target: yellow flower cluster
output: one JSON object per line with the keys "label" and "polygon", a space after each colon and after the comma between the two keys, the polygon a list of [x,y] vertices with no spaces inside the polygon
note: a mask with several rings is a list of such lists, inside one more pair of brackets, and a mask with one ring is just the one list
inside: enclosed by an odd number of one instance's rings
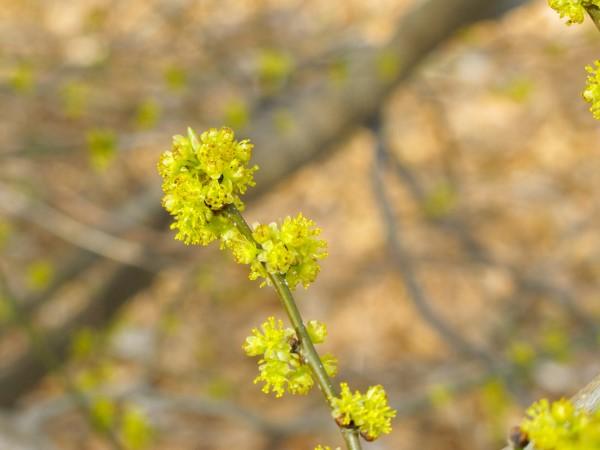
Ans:
{"label": "yellow flower cluster", "polygon": [[320,268],[317,261],[326,257],[326,242],[317,238],[321,230],[315,227],[315,223],[299,214],[296,218],[286,217],[280,227],[273,223],[266,225],[256,225],[253,234],[254,239],[260,244],[261,248],[257,256],[258,261],[263,262],[264,266],[255,265],[251,274],[251,278],[266,277],[267,273],[278,273],[285,276],[288,286],[293,289],[296,285],[301,284],[306,287],[315,280]]}
{"label": "yellow flower cluster", "polygon": [[229,248],[237,262],[250,265],[250,279],[264,278],[268,282],[269,273],[282,275],[292,290],[300,283],[306,288],[315,280],[320,269],[318,261],[326,256],[326,242],[317,238],[320,233],[314,222],[299,214],[296,218],[286,217],[281,224],[256,225],[250,238],[246,236],[223,214],[218,214],[225,206],[233,204],[240,211],[244,206],[239,196],[245,193],[248,187],[254,185],[253,175],[257,168],[248,166],[253,145],[247,140],[237,142],[231,129],[224,127],[220,129],[213,128],[198,135],[190,128],[187,137],[179,135],[174,137],[172,150],[166,152],[161,156],[158,166],[159,173],[163,178],[163,207],[176,218],[170,228],[178,230],[176,238],[188,244],[206,245],[217,239],[221,239],[222,248]]}
{"label": "yellow flower cluster", "polygon": [[206,245],[219,237],[224,224],[218,220],[214,220],[215,212],[230,204],[236,205],[239,209],[243,209],[243,204],[238,196],[246,192],[247,188],[254,185],[253,175],[257,167],[248,167],[253,145],[248,140],[236,141],[233,131],[224,127],[220,129],[211,128],[199,136],[189,127],[187,137],[179,135],[174,137],[172,150],[162,154],[158,166],[158,170],[163,179],[162,187],[164,192],[163,205],[167,211],[173,215],[176,221],[170,227],[178,230],[176,238],[188,244],[197,244]]}
{"label": "yellow flower cluster", "polygon": [[591,414],[575,408],[571,401],[564,399],[552,403],[544,399],[533,404],[527,411],[527,417],[521,425],[521,429],[527,436],[530,442],[532,442],[537,450],[600,450],[600,412]]}
{"label": "yellow flower cluster", "polygon": [[585,68],[588,73],[586,88],[583,92],[584,99],[591,104],[590,109],[595,119],[600,120],[600,60],[596,60],[593,66],[589,65]]}
{"label": "yellow flower cluster", "polygon": [[358,428],[365,439],[370,440],[375,440],[382,434],[387,434],[391,432],[391,421],[396,415],[396,411],[388,405],[387,398],[385,391],[381,385],[373,386],[369,387],[365,395],[356,390],[353,395],[346,383],[340,383],[341,391],[340,397],[334,399],[334,409],[332,413],[333,417],[343,426],[352,426]]}
{"label": "yellow flower cluster", "polygon": [[[280,398],[286,390],[293,394],[306,394],[314,384],[313,378],[309,366],[304,363],[294,330],[290,328],[284,328],[282,320],[276,321],[274,317],[270,317],[261,326],[261,330],[254,328],[251,336],[247,337],[243,347],[248,356],[261,356],[259,363],[259,374],[253,383],[264,382],[262,389],[265,393],[273,392]],[[315,344],[322,343],[326,335],[325,325],[316,321],[310,321],[307,325],[307,330],[311,339]],[[329,376],[335,376],[337,369],[337,361],[332,355],[323,355],[322,360],[325,368]]]}
{"label": "yellow flower cluster", "polygon": [[548,5],[559,14],[561,18],[566,17],[567,19],[567,24],[582,23],[585,15],[585,7],[592,6],[600,7],[600,0],[548,0]]}
{"label": "yellow flower cluster", "polygon": [[296,218],[286,217],[281,225],[274,223],[267,225],[255,224],[252,235],[253,241],[249,240],[236,229],[227,230],[222,236],[222,245],[231,250],[237,262],[250,265],[250,279],[264,278],[268,284],[268,273],[283,275],[291,290],[301,283],[306,288],[315,280],[320,270],[318,260],[322,259],[327,256],[326,247],[326,242],[317,238],[321,230],[315,227],[315,223],[300,214]]}

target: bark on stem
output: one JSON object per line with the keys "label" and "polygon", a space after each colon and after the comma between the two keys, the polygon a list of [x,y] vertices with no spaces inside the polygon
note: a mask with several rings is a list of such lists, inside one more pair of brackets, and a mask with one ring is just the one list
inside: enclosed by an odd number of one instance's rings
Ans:
{"label": "bark on stem", "polygon": [[[333,409],[333,400],[338,394],[332,383],[331,379],[325,369],[321,359],[308,334],[301,315],[294,298],[284,277],[279,274],[268,273],[269,278],[279,296],[285,310],[294,329],[301,346],[303,356],[307,364],[310,368],[317,381],[317,383],[327,402],[330,409]],[[236,227],[248,240],[255,242],[251,229],[239,211],[235,206],[230,204],[224,207],[222,214],[226,215]],[[361,450],[361,445],[358,430],[341,427],[339,428],[349,450]]]}
{"label": "bark on stem", "polygon": [[594,5],[590,5],[585,7],[586,10],[592,20],[600,32],[600,7]]}

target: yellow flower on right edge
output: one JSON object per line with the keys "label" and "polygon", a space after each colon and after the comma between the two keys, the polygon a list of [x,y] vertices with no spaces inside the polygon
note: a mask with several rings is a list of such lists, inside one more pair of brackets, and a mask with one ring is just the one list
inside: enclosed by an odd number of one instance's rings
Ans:
{"label": "yellow flower on right edge", "polygon": [[591,104],[590,109],[594,118],[600,121],[600,60],[596,60],[594,65],[589,65],[585,68],[588,74],[586,87],[582,94],[586,101]]}
{"label": "yellow flower on right edge", "polygon": [[600,0],[548,0],[548,5],[559,14],[561,18],[567,17],[567,24],[570,25],[574,23],[582,23],[584,19],[586,11],[585,8],[591,6],[595,6],[600,7]]}
{"label": "yellow flower on right edge", "polygon": [[[586,12],[591,15],[597,27],[600,27],[599,19],[600,13],[600,0],[548,0],[549,6],[557,12],[561,18],[566,17],[568,26],[574,23],[583,23]],[[590,109],[594,118],[600,121],[600,60],[597,60],[591,65],[586,66],[585,69],[589,74],[587,78],[586,87],[582,94],[585,101],[591,104]]]}
{"label": "yellow flower on right edge", "polygon": [[571,401],[564,399],[551,403],[547,399],[542,399],[528,408],[527,417],[522,423],[520,428],[527,436],[528,440],[534,444],[537,450],[600,450],[600,412],[590,413],[577,409]]}

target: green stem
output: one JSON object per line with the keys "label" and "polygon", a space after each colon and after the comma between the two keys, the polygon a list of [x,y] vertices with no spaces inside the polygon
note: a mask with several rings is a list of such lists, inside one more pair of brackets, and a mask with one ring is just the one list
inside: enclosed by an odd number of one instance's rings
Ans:
{"label": "green stem", "polygon": [[[282,275],[278,274],[268,273],[269,278],[279,296],[283,306],[294,329],[301,346],[304,359],[311,369],[324,396],[330,408],[333,409],[333,400],[338,394],[332,383],[331,379],[324,368],[322,361],[309,336],[298,308],[292,293],[285,279]],[[255,242],[251,229],[239,211],[235,206],[230,204],[225,207],[222,211],[232,222],[244,237],[249,240]],[[361,450],[360,438],[357,430],[340,427],[344,439],[349,450]]]}
{"label": "green stem", "polygon": [[348,450],[362,450],[359,432],[355,429],[341,428],[342,435],[347,446]]}
{"label": "green stem", "polygon": [[585,8],[587,12],[598,29],[600,32],[600,8],[594,5],[590,5],[585,7]]}

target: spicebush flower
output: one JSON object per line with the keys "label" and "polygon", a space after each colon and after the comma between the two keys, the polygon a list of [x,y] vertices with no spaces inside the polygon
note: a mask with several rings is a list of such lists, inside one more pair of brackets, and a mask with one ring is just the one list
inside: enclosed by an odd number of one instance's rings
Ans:
{"label": "spicebush flower", "polygon": [[586,88],[582,95],[587,102],[591,103],[590,109],[595,119],[600,120],[600,60],[596,60],[593,66],[591,65],[586,66],[585,68],[588,73]]}
{"label": "spicebush flower", "polygon": [[327,256],[326,247],[326,242],[317,238],[321,230],[315,227],[314,222],[299,214],[296,218],[286,217],[280,226],[275,223],[264,225],[258,224],[254,226],[253,235],[253,240],[249,240],[237,228],[229,228],[221,233],[221,248],[229,248],[238,263],[250,265],[249,279],[265,278],[263,285],[269,283],[269,274],[278,274],[284,277],[290,289],[294,289],[298,284],[302,284],[306,289],[315,279],[321,269],[317,261]]}
{"label": "spicebush flower", "polygon": [[600,449],[600,412],[589,413],[575,408],[571,401],[564,399],[551,403],[547,399],[542,399],[528,408],[527,417],[521,424],[521,430],[526,433],[529,439],[538,450],[587,450]]}
{"label": "spicebush flower", "polygon": [[240,198],[250,186],[254,186],[253,174],[258,168],[248,166],[253,146],[248,140],[236,141],[232,129],[224,127],[220,129],[212,128],[198,135],[190,128],[186,137],[180,135],[174,136],[172,150],[163,153],[158,164],[158,170],[163,179],[162,187],[164,192],[163,206],[175,219],[170,228],[178,230],[176,238],[188,244],[207,245],[217,239],[221,239],[221,247],[230,249],[237,263],[250,264],[250,279],[264,278],[267,284],[269,274],[282,274],[291,290],[300,284],[306,287],[315,280],[320,269],[318,261],[326,256],[326,242],[317,238],[321,231],[314,222],[299,214],[296,218],[286,217],[281,224],[258,225],[254,228],[253,239],[244,236],[229,219],[219,212],[227,205],[233,204],[237,208],[243,211],[244,205]]}
{"label": "spicebush flower", "polygon": [[260,277],[267,279],[269,273],[277,273],[284,276],[288,285],[292,290],[300,283],[306,288],[315,280],[320,270],[318,260],[325,258],[327,254],[326,250],[327,246],[326,242],[317,238],[321,231],[312,220],[306,218],[301,214],[294,218],[286,217],[280,227],[275,222],[268,225],[256,225],[253,232],[254,239],[260,244],[260,249],[256,259],[264,264],[256,264],[251,267],[250,279],[256,279]]}
{"label": "spicebush flower", "polygon": [[[314,384],[313,376],[309,367],[304,362],[296,344],[296,336],[293,328],[284,328],[282,320],[276,321],[274,317],[270,317],[261,326],[260,331],[257,327],[252,330],[252,335],[246,338],[243,348],[248,356],[262,356],[258,363],[259,367],[259,374],[253,383],[264,382],[262,389],[265,393],[273,392],[280,398],[286,390],[293,394],[306,394]],[[324,355],[322,361],[326,371],[331,376],[335,375],[337,368],[337,361],[332,355]],[[316,321],[311,321],[313,330],[322,330],[316,334],[324,337],[326,333],[324,325]]]}
{"label": "spicebush flower", "polygon": [[378,438],[382,434],[387,434],[391,432],[391,419],[395,417],[396,411],[389,407],[385,391],[381,385],[373,386],[369,387],[365,395],[356,390],[353,395],[346,382],[340,384],[341,390],[340,397],[333,400],[334,408],[332,412],[333,417],[343,426],[354,426],[358,428],[363,436],[368,440],[373,440]]}
{"label": "spicebush flower", "polygon": [[600,7],[600,0],[548,0],[548,5],[559,14],[561,18],[566,17],[568,26],[574,23],[582,23],[586,12],[585,7],[592,6]]}
{"label": "spicebush flower", "polygon": [[307,331],[311,340],[314,344],[318,344],[323,343],[327,334],[327,330],[325,325],[321,322],[314,320],[309,320],[306,326]]}
{"label": "spicebush flower", "polygon": [[187,137],[179,135],[174,136],[172,150],[163,153],[158,164],[158,170],[163,179],[162,187],[164,192],[163,206],[176,219],[170,228],[179,230],[175,238],[189,244],[197,244],[206,245],[219,237],[225,225],[223,221],[215,220],[215,212],[232,203],[241,210],[244,205],[238,196],[245,193],[248,187],[254,186],[253,175],[258,166],[248,167],[253,145],[248,140],[236,141],[233,130],[225,127],[220,129],[212,128],[204,132],[199,136],[189,127]]}

